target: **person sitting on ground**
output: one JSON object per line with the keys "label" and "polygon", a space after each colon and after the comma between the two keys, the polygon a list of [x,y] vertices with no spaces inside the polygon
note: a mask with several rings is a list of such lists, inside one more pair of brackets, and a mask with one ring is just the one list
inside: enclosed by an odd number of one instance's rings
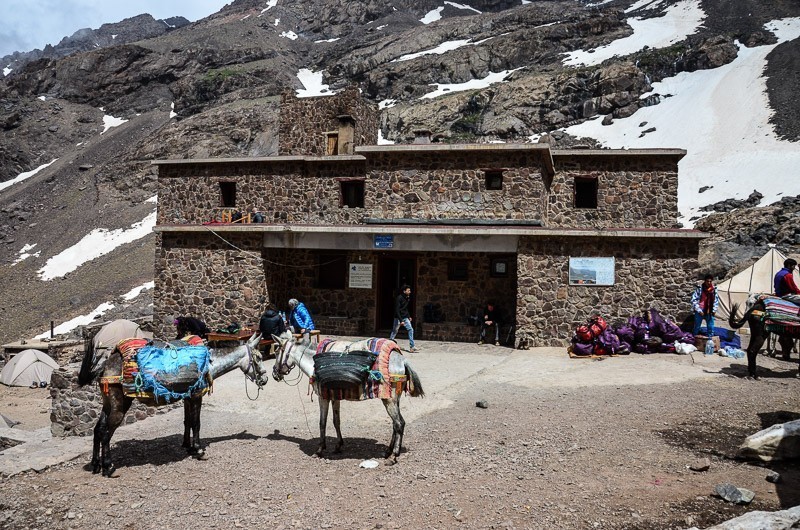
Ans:
{"label": "person sitting on ground", "polygon": [[480,345],[484,344],[486,337],[486,328],[494,326],[495,332],[495,340],[494,342],[496,346],[500,346],[499,338],[500,330],[499,311],[491,301],[486,303],[486,305],[483,311],[483,316],[481,324],[480,337],[478,344]]}
{"label": "person sitting on ground", "polygon": [[704,319],[708,329],[708,336],[711,337],[714,332],[714,315],[718,308],[719,304],[719,296],[716,288],[713,283],[714,276],[710,274],[705,274],[703,283],[695,289],[692,295],[691,303],[694,313],[694,321],[693,334],[697,335]]}
{"label": "person sitting on ground", "polygon": [[283,318],[277,310],[274,305],[270,303],[267,307],[259,322],[259,330],[263,339],[271,339],[272,335],[279,336],[286,330]]}
{"label": "person sitting on ground", "polygon": [[181,339],[189,335],[196,335],[206,340],[208,334],[210,331],[204,321],[194,317],[177,317],[174,321],[174,325],[176,326],[177,334],[176,339]]}
{"label": "person sitting on ground", "polygon": [[798,305],[800,305],[800,290],[794,281],[794,270],[797,265],[797,261],[791,258],[784,260],[784,267],[775,275],[774,282],[774,288],[775,294],[783,299]]}
{"label": "person sitting on ground", "polygon": [[315,328],[313,320],[305,305],[296,299],[293,298],[289,300],[288,305],[290,309],[289,322],[293,333],[298,333],[303,335],[303,340],[308,341],[310,340],[310,331],[314,330]]}

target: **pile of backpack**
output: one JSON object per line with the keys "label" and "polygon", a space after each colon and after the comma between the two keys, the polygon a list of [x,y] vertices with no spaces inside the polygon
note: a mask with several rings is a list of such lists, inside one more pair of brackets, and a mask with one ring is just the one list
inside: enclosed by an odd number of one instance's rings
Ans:
{"label": "pile of backpack", "polygon": [[655,309],[650,308],[642,317],[636,316],[629,317],[627,322],[619,322],[612,326],[608,325],[605,319],[599,315],[594,315],[585,323],[576,328],[569,351],[576,356],[628,355],[631,351],[638,353],[675,353],[675,342],[693,344],[695,340],[692,333],[682,331],[678,325],[665,318]]}

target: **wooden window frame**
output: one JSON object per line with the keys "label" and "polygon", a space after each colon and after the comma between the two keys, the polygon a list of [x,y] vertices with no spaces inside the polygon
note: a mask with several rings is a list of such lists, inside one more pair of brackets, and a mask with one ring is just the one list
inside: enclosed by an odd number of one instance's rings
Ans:
{"label": "wooden window frame", "polygon": [[504,174],[505,170],[504,168],[490,168],[488,169],[483,169],[485,189],[488,191],[499,191],[503,189]]}

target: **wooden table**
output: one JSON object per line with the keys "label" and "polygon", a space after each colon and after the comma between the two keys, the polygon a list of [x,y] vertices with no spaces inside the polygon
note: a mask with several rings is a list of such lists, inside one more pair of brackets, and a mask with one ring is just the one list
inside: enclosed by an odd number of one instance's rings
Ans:
{"label": "wooden table", "polygon": [[243,328],[235,334],[216,332],[211,332],[207,334],[207,341],[210,343],[214,342],[214,343],[218,342],[229,341],[240,342],[248,340],[257,331],[249,328]]}

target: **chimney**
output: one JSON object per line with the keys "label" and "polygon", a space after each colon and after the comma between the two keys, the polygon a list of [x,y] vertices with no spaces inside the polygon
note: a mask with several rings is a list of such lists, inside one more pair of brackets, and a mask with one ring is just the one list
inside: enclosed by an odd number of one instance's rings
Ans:
{"label": "chimney", "polygon": [[426,129],[419,129],[413,131],[415,137],[414,138],[413,144],[431,144],[431,138],[432,134],[430,130]]}

